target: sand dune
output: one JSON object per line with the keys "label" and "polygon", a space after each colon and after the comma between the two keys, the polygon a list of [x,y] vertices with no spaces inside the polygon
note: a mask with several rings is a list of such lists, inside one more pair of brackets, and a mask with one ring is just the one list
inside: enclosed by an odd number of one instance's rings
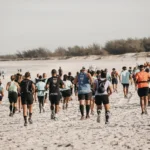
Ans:
{"label": "sand dune", "polygon": [[[34,103],[34,107],[33,118],[34,123],[24,128],[23,119],[22,113],[17,112],[14,117],[9,117],[9,104],[7,96],[7,93],[5,93],[5,98],[3,99],[3,103],[0,107],[0,150],[69,150],[124,150],[128,149],[135,150],[146,150],[150,149],[150,116],[148,115],[141,116],[141,112],[139,104],[139,98],[135,90],[134,86],[130,86],[130,98],[124,99],[122,91],[122,86],[123,85],[119,84],[119,89],[118,93],[114,93],[110,98],[111,110],[111,117],[109,125],[105,125],[104,120],[104,109],[101,117],[101,123],[96,123],[96,110],[94,116],[87,120],[80,121],[80,115],[78,102],[74,96],[72,101],[69,104],[68,110],[63,111],[61,108],[59,116],[59,121],[54,121],[50,120],[49,102],[46,104],[46,113],[39,114],[38,103]],[[108,68],[110,72],[112,68],[115,67],[120,71],[123,65],[126,65],[127,67],[136,65],[136,61],[132,57],[128,56],[128,59],[113,59],[93,60],[95,59],[87,60],[89,59],[81,60],[61,60],[35,61],[5,62],[1,62],[0,66],[7,69],[6,79],[2,81],[5,86],[7,81],[8,81],[11,74],[16,73],[17,69],[22,68],[24,72],[30,70],[33,79],[37,73],[41,73],[46,72],[50,77],[50,72],[52,68],[58,68],[60,65],[64,71],[64,73],[68,73],[69,70],[74,74],[84,66],[94,65],[100,68]],[[139,63],[144,62],[144,59],[140,58]],[[148,107],[149,114],[150,112]]]}

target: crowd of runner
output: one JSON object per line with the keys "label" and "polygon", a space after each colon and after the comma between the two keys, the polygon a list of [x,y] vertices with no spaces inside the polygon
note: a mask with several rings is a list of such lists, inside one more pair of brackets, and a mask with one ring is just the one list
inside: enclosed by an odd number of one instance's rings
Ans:
{"label": "crowd of runner", "polygon": [[[111,94],[118,92],[118,83],[121,83],[123,87],[123,94],[124,98],[129,98],[129,86],[131,85],[135,86],[135,90],[137,90],[138,95],[140,98],[141,114],[148,114],[147,109],[148,104],[150,101],[150,63],[146,63],[133,68],[131,67],[128,68],[125,66],[122,67],[122,71],[119,73],[114,67],[109,75],[108,69],[99,70],[88,68],[82,67],[80,71],[76,73],[73,77],[70,71],[68,74],[63,74],[61,66],[58,71],[56,69],[52,69],[50,78],[48,78],[46,73],[38,74],[34,81],[31,80],[31,76],[30,72],[27,72],[23,75],[21,74],[22,70],[18,70],[17,74],[11,76],[9,81],[6,86],[6,90],[8,91],[8,96],[10,105],[9,106],[10,113],[9,114],[10,117],[14,116],[15,112],[23,110],[24,126],[27,126],[28,123],[33,124],[32,115],[33,109],[32,107],[34,102],[38,100],[39,106],[39,113],[45,112],[45,103],[47,103],[47,98],[50,102],[50,112],[51,110],[50,118],[54,120],[58,120],[59,116],[60,103],[62,103],[62,109],[68,109],[69,101],[74,100],[72,97],[73,94],[78,97],[79,103],[79,107],[81,114],[81,120],[88,119],[90,118],[90,115],[94,115],[95,105],[96,103],[97,117],[97,122],[100,122],[102,107],[104,105],[105,113],[105,123],[108,124],[110,116],[110,109],[109,98]],[[5,88],[2,83],[2,79],[0,79],[0,105],[4,96],[4,92]]]}

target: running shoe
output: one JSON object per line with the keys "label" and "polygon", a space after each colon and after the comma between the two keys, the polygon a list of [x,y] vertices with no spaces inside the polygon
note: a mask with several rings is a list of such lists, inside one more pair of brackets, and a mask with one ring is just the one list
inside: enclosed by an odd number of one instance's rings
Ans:
{"label": "running shoe", "polygon": [[29,118],[28,121],[31,125],[33,122],[31,118]]}
{"label": "running shoe", "polygon": [[24,126],[27,126],[27,122],[26,123],[25,121]]}

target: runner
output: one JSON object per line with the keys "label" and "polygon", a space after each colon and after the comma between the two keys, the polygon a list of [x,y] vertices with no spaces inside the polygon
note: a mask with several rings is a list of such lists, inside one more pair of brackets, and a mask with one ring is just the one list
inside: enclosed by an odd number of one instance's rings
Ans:
{"label": "runner", "polygon": [[60,88],[64,88],[64,84],[62,80],[58,77],[57,76],[57,72],[54,68],[51,72],[52,76],[53,77],[49,78],[46,85],[46,89],[50,88],[49,89],[49,99],[51,103],[50,110],[51,108],[51,119],[58,120],[59,103],[60,101],[60,92],[59,88],[62,87]]}
{"label": "runner", "polygon": [[[74,81],[74,89],[75,96],[78,96],[78,83],[76,83],[76,85]],[[79,73],[80,72],[77,72],[75,78],[78,77]]]}
{"label": "runner", "polygon": [[[20,113],[21,111],[22,106],[21,101],[21,94],[19,90],[18,92],[18,96],[17,103],[19,111]],[[22,76],[19,72],[18,74],[17,72],[15,82],[17,82],[20,88],[20,85],[22,80]]]}
{"label": "runner", "polygon": [[129,82],[131,78],[131,76],[129,72],[125,66],[124,65],[123,70],[120,75],[120,82],[121,82],[123,86],[124,98],[127,98],[129,86]]}
{"label": "runner", "polygon": [[18,91],[20,90],[19,86],[17,82],[15,82],[15,77],[13,74],[11,77],[11,82],[8,82],[6,86],[6,90],[8,91],[8,96],[10,104],[10,108],[9,106],[10,110],[10,112],[9,116],[13,116],[15,114],[17,101],[18,95]]}
{"label": "runner", "polygon": [[140,114],[144,115],[142,114],[147,114],[147,110],[148,100],[149,87],[148,82],[150,78],[150,74],[144,71],[144,67],[145,66],[141,65],[138,67],[140,68],[140,72],[137,73],[135,77],[137,86],[138,88],[138,94],[140,98],[140,102],[142,113]]}
{"label": "runner", "polygon": [[107,73],[104,71],[101,72],[101,77],[96,80],[95,83],[94,88],[96,92],[95,97],[95,102],[97,106],[97,114],[98,114],[97,118],[97,122],[100,122],[100,117],[102,109],[102,104],[104,105],[105,111],[105,124],[108,124],[109,122],[110,112],[109,97],[112,93],[112,89],[110,81],[107,80],[106,75]]}
{"label": "runner", "polygon": [[107,80],[111,82],[111,76],[108,72],[108,69],[103,70],[108,74],[106,76]]}
{"label": "runner", "polygon": [[71,90],[73,85],[71,81],[69,80],[68,79],[67,75],[65,74],[63,78],[64,88],[62,92],[62,95],[64,99],[63,102],[63,109],[67,109],[68,107],[68,103],[71,97]]}
{"label": "runner", "polygon": [[61,67],[59,67],[58,73],[60,74],[58,74],[60,78],[62,77],[63,73],[63,71]]}
{"label": "runner", "polygon": [[45,112],[44,105],[45,91],[45,85],[46,85],[44,81],[43,83],[42,76],[39,76],[39,81],[36,85],[37,94],[39,103],[39,109],[41,114],[41,112],[42,108],[44,113]]}
{"label": "runner", "polygon": [[94,84],[96,79],[97,79],[95,71],[91,71],[90,73],[92,78],[92,82],[91,87],[92,95],[90,103],[91,109],[91,114],[94,115],[94,111],[95,99],[95,95]]}
{"label": "runner", "polygon": [[117,92],[118,79],[119,75],[115,68],[113,68],[112,71],[111,76],[112,80],[113,90],[115,92]]}
{"label": "runner", "polygon": [[[48,90],[45,91],[44,100],[44,104],[43,108],[45,109],[45,105],[47,102],[47,100]],[[43,79],[42,80],[45,84],[46,85],[48,78],[47,79],[47,74],[45,73],[43,73]]]}
{"label": "runner", "polygon": [[71,96],[73,93],[73,88],[74,78],[71,74],[71,72],[69,72],[68,75],[68,80],[70,80],[72,84],[71,91]]}
{"label": "runner", "polygon": [[140,73],[139,67],[135,67],[133,71],[133,79],[135,86],[135,90],[137,90],[136,77],[136,75],[139,71]]}
{"label": "runner", "polygon": [[86,71],[85,67],[82,67],[82,69],[78,76],[76,77],[74,82],[75,82],[76,85],[78,82],[78,96],[80,107],[81,116],[81,120],[85,119],[84,118],[84,106],[86,103],[86,119],[91,118],[89,117],[90,107],[90,102],[92,95],[92,93],[90,83],[92,83],[92,78],[90,74],[86,72]]}
{"label": "runner", "polygon": [[130,74],[130,83],[132,86],[133,82],[133,78],[132,80],[133,72],[132,67],[129,67],[129,70],[128,70]]}
{"label": "runner", "polygon": [[[36,78],[35,79],[35,86],[39,81],[39,73],[38,73]],[[34,97],[35,103],[37,100],[37,92],[35,90]]]}
{"label": "runner", "polygon": [[0,78],[0,105],[2,102],[2,100],[4,96],[4,87]]}
{"label": "runner", "polygon": [[32,118],[32,109],[33,99],[33,95],[35,91],[35,86],[33,82],[33,81],[30,80],[31,76],[29,72],[26,72],[25,75],[25,79],[23,79],[20,85],[21,91],[21,98],[23,109],[24,122],[24,126],[27,126],[27,107],[29,110],[29,116],[28,120],[31,125],[33,123]]}

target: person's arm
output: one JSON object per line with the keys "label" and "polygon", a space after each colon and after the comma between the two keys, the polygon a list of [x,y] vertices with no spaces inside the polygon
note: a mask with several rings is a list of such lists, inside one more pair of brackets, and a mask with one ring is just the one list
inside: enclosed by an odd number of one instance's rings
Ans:
{"label": "person's arm", "polygon": [[10,84],[10,82],[8,82],[6,86],[6,90],[8,91]]}
{"label": "person's arm", "polygon": [[4,96],[4,87],[2,90],[2,94],[1,92],[3,98]]}
{"label": "person's arm", "polygon": [[34,95],[35,91],[35,86],[33,82],[32,84],[32,92]]}
{"label": "person's arm", "polygon": [[49,79],[48,79],[46,84],[45,87],[46,91],[49,87]]}
{"label": "person's arm", "polygon": [[97,79],[94,83],[93,88],[94,91],[96,91],[97,87]]}
{"label": "person's arm", "polygon": [[87,74],[90,81],[90,84],[92,84],[92,77],[90,73]]}
{"label": "person's arm", "polygon": [[109,96],[113,93],[112,86],[110,85],[108,86],[109,90],[108,96]]}

